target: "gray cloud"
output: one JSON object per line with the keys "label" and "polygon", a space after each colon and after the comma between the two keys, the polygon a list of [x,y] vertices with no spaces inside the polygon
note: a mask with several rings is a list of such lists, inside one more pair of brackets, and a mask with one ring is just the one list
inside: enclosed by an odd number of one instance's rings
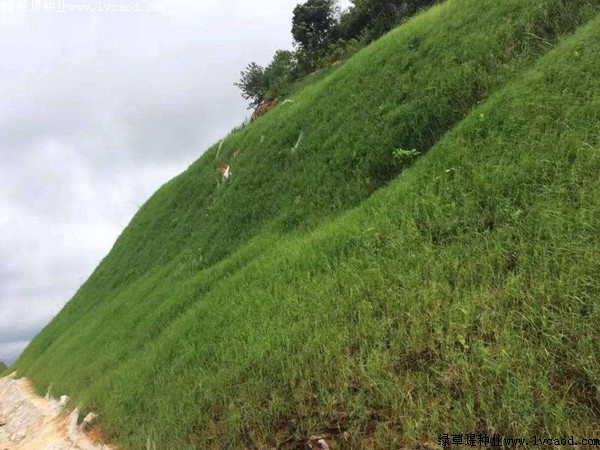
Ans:
{"label": "gray cloud", "polygon": [[[224,3],[219,0],[169,0],[164,13],[128,13],[26,12],[4,13],[0,16],[0,52],[3,62],[0,68],[0,285],[0,359],[13,362],[33,336],[62,308],[106,253],[141,204],[163,183],[183,170],[207,148],[247,116],[246,106],[233,83],[250,59],[266,65],[277,48],[291,48],[290,29],[291,13],[297,1],[234,0]],[[67,4],[87,2],[68,0]]]}

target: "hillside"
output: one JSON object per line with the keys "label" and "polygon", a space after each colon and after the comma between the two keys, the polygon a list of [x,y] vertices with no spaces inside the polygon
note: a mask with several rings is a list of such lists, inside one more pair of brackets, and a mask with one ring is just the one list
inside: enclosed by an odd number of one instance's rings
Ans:
{"label": "hillside", "polygon": [[[184,173],[164,186],[144,205],[89,280],[50,325],[31,344],[15,366],[43,392],[50,385],[101,414],[105,431],[125,448],[144,449],[149,439],[158,449],[300,447],[310,434],[323,434],[347,448],[389,448],[436,441],[439,433],[499,432],[509,437],[592,435],[600,428],[600,349],[596,336],[600,313],[596,301],[600,288],[600,179],[600,58],[600,4],[591,0],[451,0],[420,15],[366,48],[330,75],[296,93],[291,101],[215,145]],[[216,169],[231,164],[232,178],[223,182]],[[422,155],[416,160],[397,150],[414,150]]]}

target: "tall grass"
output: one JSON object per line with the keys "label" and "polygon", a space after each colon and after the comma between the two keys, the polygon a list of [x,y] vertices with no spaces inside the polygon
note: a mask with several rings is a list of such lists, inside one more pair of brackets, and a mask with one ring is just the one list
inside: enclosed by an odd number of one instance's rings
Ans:
{"label": "tall grass", "polygon": [[[344,448],[390,448],[436,441],[438,433],[498,432],[511,436],[591,436],[600,429],[600,349],[596,336],[600,313],[596,302],[600,289],[600,179],[600,22],[596,20],[565,41],[559,41],[600,11],[596,1],[452,0],[412,20],[363,51],[326,78],[299,91],[292,102],[226,138],[219,152],[214,147],[186,172],[163,187],[141,210],[98,269],[59,316],[33,342],[15,366],[42,390],[50,384],[100,413],[109,436],[130,449],[145,448],[149,439],[160,449],[300,447],[309,434],[324,434]],[[419,150],[424,155],[410,168],[393,156],[399,150]],[[232,164],[233,179],[219,184],[215,169],[224,163]]]}

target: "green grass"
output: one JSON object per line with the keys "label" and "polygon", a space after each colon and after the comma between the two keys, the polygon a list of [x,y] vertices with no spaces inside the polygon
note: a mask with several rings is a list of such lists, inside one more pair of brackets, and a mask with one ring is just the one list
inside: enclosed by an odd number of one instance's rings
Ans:
{"label": "green grass", "polygon": [[[14,367],[44,391],[49,384],[99,413],[109,437],[129,449],[145,449],[149,438],[158,449],[300,447],[310,434],[325,434],[344,448],[390,449],[437,441],[438,433],[499,432],[510,437],[551,436],[594,437],[600,428],[600,347],[598,343],[600,263],[600,19],[586,25],[600,10],[596,1],[523,0],[451,0],[406,23],[355,56],[331,74],[297,92],[294,104],[284,105],[227,138],[219,152],[216,145],[183,174],[163,187],[140,211],[91,278],[52,323],[31,344]],[[417,150],[424,154],[409,169],[393,156],[396,149]],[[231,163],[233,179],[218,185],[217,166]],[[344,431],[350,432],[350,442],[340,442]]]}

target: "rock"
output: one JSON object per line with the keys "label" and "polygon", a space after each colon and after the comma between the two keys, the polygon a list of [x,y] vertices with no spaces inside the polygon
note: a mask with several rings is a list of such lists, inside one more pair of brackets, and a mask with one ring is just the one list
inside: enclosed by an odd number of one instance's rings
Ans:
{"label": "rock", "polygon": [[229,165],[224,165],[218,169],[218,174],[219,172],[222,176],[224,181],[228,179],[231,175],[231,169]]}
{"label": "rock", "polygon": [[91,430],[93,428],[93,424],[97,418],[97,415],[92,412],[90,412],[84,419],[82,425],[83,429],[87,431]]}
{"label": "rock", "polygon": [[324,439],[321,439],[317,441],[318,447],[319,445],[320,450],[330,450],[328,445]]}
{"label": "rock", "polygon": [[25,432],[21,431],[19,431],[14,433],[9,437],[10,442],[11,441],[17,443],[23,440],[26,436]]}
{"label": "rock", "polygon": [[323,437],[317,436],[310,436],[308,444],[311,450],[330,450],[329,446]]}
{"label": "rock", "polygon": [[59,401],[58,406],[62,408],[63,407],[67,405],[70,400],[70,399],[68,396],[64,395],[62,396],[61,396]]}
{"label": "rock", "polygon": [[[0,450],[109,450],[105,445],[96,445],[93,440],[95,436],[88,436],[77,428],[77,415],[73,413],[68,428],[66,427],[65,418],[61,413],[70,401],[68,396],[61,397],[60,402],[50,399],[44,399],[35,395],[33,388],[26,379],[19,379],[13,378],[0,378]],[[96,415],[89,414],[83,423],[93,423]],[[70,439],[71,425],[74,429],[74,440]]]}
{"label": "rock", "polygon": [[279,98],[275,98],[271,99],[262,99],[259,104],[252,116],[252,123],[267,113],[275,107],[279,101]]}

